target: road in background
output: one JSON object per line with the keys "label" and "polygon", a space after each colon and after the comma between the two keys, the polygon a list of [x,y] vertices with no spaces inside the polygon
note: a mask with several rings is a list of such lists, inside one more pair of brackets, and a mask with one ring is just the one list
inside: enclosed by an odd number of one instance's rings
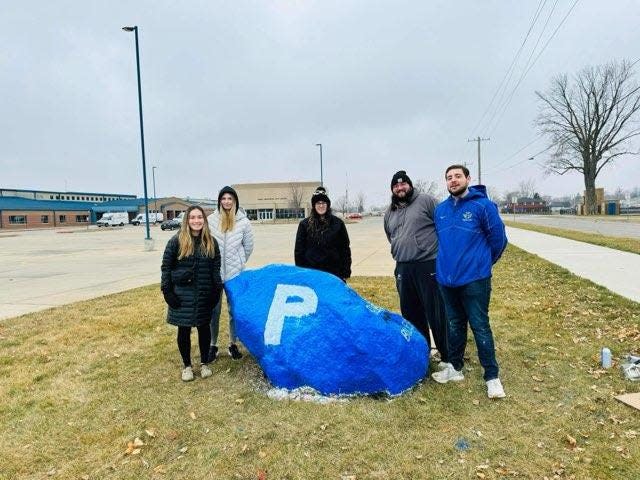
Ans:
{"label": "road in background", "polygon": [[640,238],[640,216],[585,217],[570,215],[521,215],[501,214],[504,220],[535,224],[536,225],[567,229],[589,233],[595,233],[607,236],[630,238]]}

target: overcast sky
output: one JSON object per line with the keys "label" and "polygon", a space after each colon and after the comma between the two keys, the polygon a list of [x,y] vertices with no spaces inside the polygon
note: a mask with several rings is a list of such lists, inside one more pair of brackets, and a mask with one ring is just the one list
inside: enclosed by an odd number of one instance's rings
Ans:
{"label": "overcast sky", "polygon": [[[332,198],[364,192],[368,205],[386,202],[392,173],[404,168],[413,179],[442,181],[444,168],[453,162],[468,162],[476,179],[476,144],[466,141],[478,135],[491,138],[482,144],[482,182],[502,192],[532,178],[541,194],[574,194],[583,190],[581,175],[543,176],[545,139],[538,139],[534,122],[539,105],[534,91],[547,89],[553,76],[618,59],[636,60],[640,55],[640,1],[580,0],[548,43],[575,0],[489,1],[352,1],[348,0],[288,1],[37,1],[5,2],[0,20],[1,51],[0,186],[5,188],[54,189],[142,194],[142,181],[134,35],[120,30],[123,25],[139,25],[144,119],[149,195],[152,191],[151,166],[155,165],[158,196],[216,197],[218,189],[227,184],[271,181],[320,180],[318,142],[323,144],[325,183]],[[620,158],[600,175],[598,184],[611,191],[640,185],[640,158]],[[521,52],[506,88],[505,103],[524,70],[537,60],[504,107],[488,106],[516,55],[539,7],[540,13]]]}

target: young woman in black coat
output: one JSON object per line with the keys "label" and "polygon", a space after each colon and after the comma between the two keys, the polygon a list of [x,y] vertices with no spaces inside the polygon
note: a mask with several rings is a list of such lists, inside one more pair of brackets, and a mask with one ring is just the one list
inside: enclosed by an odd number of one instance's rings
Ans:
{"label": "young woman in black coat", "polygon": [[351,258],[350,243],[346,227],[343,221],[331,213],[331,202],[323,187],[318,187],[311,199],[312,208],[309,216],[300,222],[297,233],[294,253],[296,266],[320,270],[330,273],[340,278],[344,281],[351,276]]}
{"label": "young woman in black coat", "polygon": [[197,327],[201,361],[200,373],[202,378],[211,376],[212,372],[208,365],[208,353],[211,334],[209,324],[213,308],[219,300],[222,287],[220,275],[220,254],[218,246],[210,232],[204,210],[198,206],[192,206],[187,209],[179,232],[170,239],[166,246],[162,262],[161,289],[168,307],[167,322],[178,327],[177,342],[184,366],[182,373],[182,381],[190,381],[194,379],[191,363],[191,341],[190,336],[192,327]]}

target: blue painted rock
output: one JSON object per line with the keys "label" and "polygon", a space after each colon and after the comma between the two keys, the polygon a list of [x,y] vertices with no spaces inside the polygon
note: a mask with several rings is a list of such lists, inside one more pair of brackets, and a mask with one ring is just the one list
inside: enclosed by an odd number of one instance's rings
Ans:
{"label": "blue painted rock", "polygon": [[269,265],[257,270],[247,270],[225,284],[238,336],[261,366],[271,383],[277,387],[290,389],[309,386],[324,394],[364,394],[385,393],[396,395],[408,389],[425,376],[428,366],[429,348],[423,336],[407,321],[400,316],[380,308],[366,301],[338,278],[328,273],[286,265]]}

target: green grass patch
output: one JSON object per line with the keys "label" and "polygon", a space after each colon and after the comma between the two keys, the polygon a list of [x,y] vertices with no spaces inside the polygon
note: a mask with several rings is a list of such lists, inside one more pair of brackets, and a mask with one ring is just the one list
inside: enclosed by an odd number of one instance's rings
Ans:
{"label": "green grass patch", "polygon": [[[175,341],[176,330],[165,323],[165,308],[157,286],[146,287],[0,322],[0,358],[12,360],[0,363],[0,478],[130,479],[149,478],[291,479],[554,478],[564,479],[637,478],[640,453],[640,414],[612,398],[619,393],[640,391],[640,384],[625,381],[618,368],[600,370],[597,351],[604,345],[611,347],[616,360],[640,346],[640,305],[621,297],[510,245],[494,274],[491,320],[507,399],[489,401],[471,338],[464,382],[443,386],[427,380],[397,399],[360,398],[326,405],[269,399],[260,369],[249,355],[235,363],[225,354],[213,365],[214,377],[183,384],[180,379],[181,364]],[[399,310],[393,277],[358,277],[349,283],[365,297],[386,308]],[[144,443],[134,454],[127,444],[137,437]],[[198,358],[195,336],[193,358]]]}
{"label": "green grass patch", "polygon": [[504,220],[505,225],[512,227],[533,231],[566,238],[583,242],[638,254],[640,254],[640,240],[632,238],[617,237],[607,236],[595,233],[589,233],[566,229],[531,224],[523,222],[519,222]]}

